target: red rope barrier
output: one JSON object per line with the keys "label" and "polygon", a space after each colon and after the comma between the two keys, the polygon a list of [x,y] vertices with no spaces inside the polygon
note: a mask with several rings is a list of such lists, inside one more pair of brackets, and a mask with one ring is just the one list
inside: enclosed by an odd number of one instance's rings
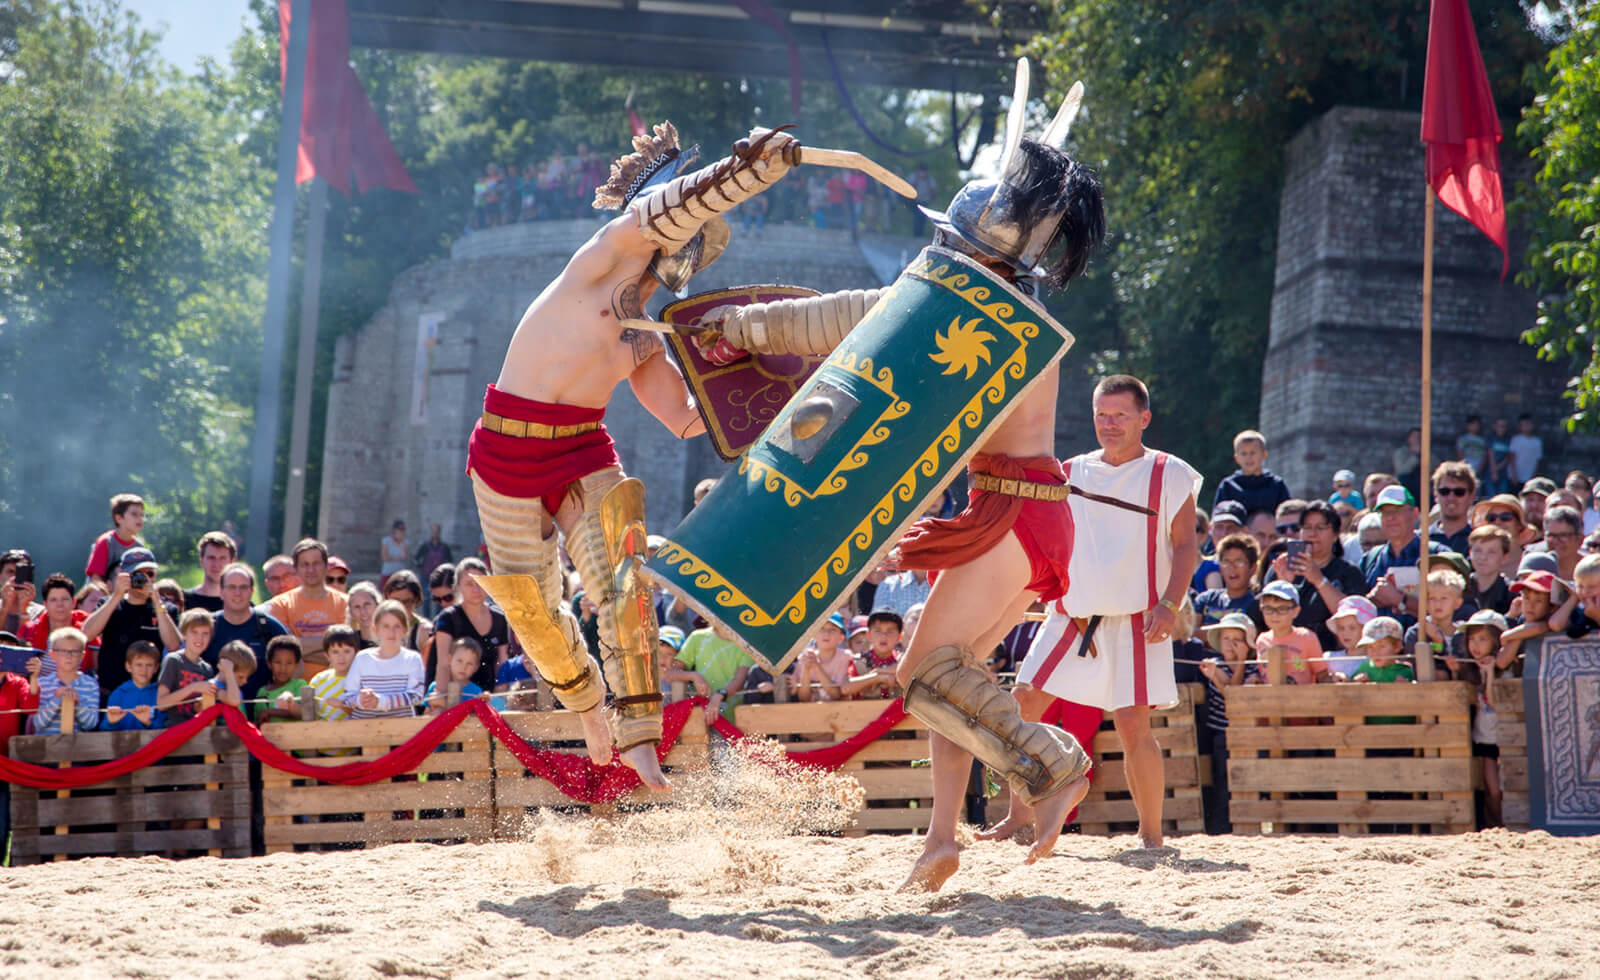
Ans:
{"label": "red rope barrier", "polygon": [[[822,769],[835,770],[855,756],[864,747],[882,736],[907,717],[902,700],[897,698],[888,704],[880,715],[856,734],[832,746],[812,750],[800,751],[786,750],[787,760],[798,765]],[[731,742],[750,737],[720,715],[713,723],[712,727]]]}

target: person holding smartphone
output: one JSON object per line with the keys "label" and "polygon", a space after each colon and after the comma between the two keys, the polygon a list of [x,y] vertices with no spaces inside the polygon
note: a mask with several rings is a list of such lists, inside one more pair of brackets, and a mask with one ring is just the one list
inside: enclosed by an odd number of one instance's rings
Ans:
{"label": "person holding smartphone", "polygon": [[1296,538],[1288,540],[1288,549],[1271,563],[1263,584],[1281,580],[1292,584],[1299,594],[1300,606],[1293,625],[1313,631],[1324,651],[1339,650],[1341,645],[1326,623],[1346,595],[1360,595],[1366,591],[1365,580],[1359,568],[1344,559],[1339,545],[1340,515],[1331,503],[1313,499],[1299,516]]}
{"label": "person holding smartphone", "polygon": [[35,568],[30,553],[21,549],[13,549],[0,554],[0,629],[10,633],[19,633],[22,625],[39,614],[43,608],[36,601],[36,587],[34,583]]}

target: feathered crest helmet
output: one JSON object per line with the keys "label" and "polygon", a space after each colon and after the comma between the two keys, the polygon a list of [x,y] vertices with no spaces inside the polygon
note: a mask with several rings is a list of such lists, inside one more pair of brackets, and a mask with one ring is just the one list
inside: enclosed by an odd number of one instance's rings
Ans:
{"label": "feathered crest helmet", "polygon": [[[611,163],[609,180],[595,191],[593,205],[598,211],[625,208],[639,195],[688,171],[699,161],[698,145],[680,150],[678,131],[669,120],[653,126],[652,133],[633,136],[633,151]],[[683,249],[670,255],[658,253],[650,264],[650,272],[668,289],[681,297],[692,275],[713,263],[727,247],[732,232],[720,216],[709,220]]]}
{"label": "feathered crest helmet", "polygon": [[1025,58],[1018,59],[1013,98],[1008,114],[997,179],[975,179],[962,186],[943,213],[920,206],[949,244],[1007,263],[1021,274],[1039,276],[1059,285],[1081,272],[1090,247],[1104,236],[1104,221],[1097,178],[1059,150],[1081,105],[1084,89],[1082,82],[1074,83],[1052,120],[1038,140],[1025,140],[1022,133],[1030,84],[1029,64]]}

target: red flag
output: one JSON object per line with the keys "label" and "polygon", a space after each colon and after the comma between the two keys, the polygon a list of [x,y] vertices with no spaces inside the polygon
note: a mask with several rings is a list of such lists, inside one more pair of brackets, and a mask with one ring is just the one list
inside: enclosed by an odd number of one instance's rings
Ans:
{"label": "red flag", "polygon": [[[302,183],[319,176],[347,196],[353,181],[361,193],[380,186],[411,193],[418,192],[381,124],[349,61],[348,19],[344,0],[318,0],[310,5],[308,44],[296,183]],[[280,83],[286,81],[290,10],[289,0],[279,0],[280,42]]]}
{"label": "red flag", "polygon": [[1510,265],[1505,211],[1497,149],[1503,135],[1466,0],[1432,0],[1423,101],[1421,136],[1426,146],[1426,180],[1446,206],[1468,219],[1500,248],[1503,254],[1502,280]]}
{"label": "red flag", "polygon": [[646,135],[647,131],[646,125],[632,107],[631,104],[625,107],[630,129],[633,136],[639,136]]}

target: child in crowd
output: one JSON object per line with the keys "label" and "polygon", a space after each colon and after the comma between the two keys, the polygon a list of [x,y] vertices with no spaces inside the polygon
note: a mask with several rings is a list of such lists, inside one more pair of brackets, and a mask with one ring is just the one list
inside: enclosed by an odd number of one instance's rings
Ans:
{"label": "child in crowd", "polygon": [[845,645],[844,619],[841,614],[835,613],[819,627],[813,639],[813,645],[799,654],[794,675],[796,699],[802,701],[832,701],[852,698],[860,691],[877,684],[880,678],[860,673],[853,658]]}
{"label": "child in crowd", "polygon": [[254,705],[254,721],[259,725],[271,721],[299,721],[302,717],[299,703],[301,692],[308,683],[301,676],[304,657],[300,640],[291,634],[272,638],[267,644],[266,653],[271,679],[270,684],[259,691],[258,698],[269,703]]}
{"label": "child in crowd", "polygon": [[512,710],[537,710],[537,695],[539,683],[523,653],[509,658],[498,667],[496,676],[495,693],[508,695],[505,699],[505,706]]}
{"label": "child in crowd", "polygon": [[1255,638],[1256,648],[1262,659],[1274,647],[1282,647],[1287,677],[1290,683],[1303,685],[1329,681],[1331,676],[1315,633],[1308,629],[1293,625],[1300,608],[1298,592],[1290,582],[1279,580],[1268,584],[1260,593],[1259,608],[1269,630]]}
{"label": "child in crowd", "polygon": [[114,583],[124,551],[139,545],[138,534],[142,529],[145,517],[144,503],[140,495],[124,493],[109,498],[113,528],[101,534],[93,544],[85,570],[86,578],[102,583]]}
{"label": "child in crowd", "polygon": [[1251,588],[1260,555],[1260,543],[1250,534],[1241,532],[1228,535],[1217,544],[1217,557],[1222,586],[1201,592],[1196,598],[1194,604],[1200,628],[1216,624],[1229,612],[1238,611],[1246,614],[1260,626],[1260,612],[1257,598]]}
{"label": "child in crowd", "polygon": [[1405,651],[1414,651],[1420,637],[1425,634],[1434,652],[1436,669],[1435,678],[1439,680],[1453,679],[1454,674],[1450,665],[1466,659],[1465,637],[1455,628],[1455,614],[1462,606],[1466,580],[1453,569],[1436,566],[1427,574],[1428,592],[1426,616],[1422,623],[1412,625],[1405,631],[1403,644]]}
{"label": "child in crowd", "polygon": [[865,616],[857,616],[852,619],[849,635],[849,645],[852,655],[858,658],[864,657],[872,645],[871,632],[868,627]]}
{"label": "child in crowd", "polygon": [[1573,639],[1579,639],[1600,628],[1600,555],[1590,554],[1579,560],[1574,571],[1574,589],[1549,619],[1549,627],[1552,632],[1564,632]]}
{"label": "child in crowd", "polygon": [[1504,617],[1491,609],[1480,609],[1461,625],[1467,639],[1467,648],[1478,676],[1477,702],[1472,725],[1472,754],[1483,759],[1485,826],[1500,826],[1502,791],[1498,766],[1498,745],[1496,713],[1492,695],[1492,686],[1495,676],[1511,664],[1502,658],[1501,638],[1508,628]]}
{"label": "child in crowd", "polygon": [[419,652],[402,646],[412,622],[405,606],[395,600],[385,600],[374,614],[374,627],[380,644],[357,654],[347,675],[342,700],[354,718],[393,717],[414,717],[416,707],[424,700],[425,666]]}
{"label": "child in crowd", "polygon": [[[475,638],[463,636],[452,640],[450,655],[450,681],[461,686],[460,697],[462,701],[470,699],[487,699],[488,695],[472,680],[481,663],[483,656],[482,646]],[[448,691],[441,692],[437,690],[437,681],[428,685],[426,696],[429,714],[436,714],[448,706]]]}
{"label": "child in crowd", "polygon": [[349,718],[349,712],[342,700],[345,690],[345,681],[355,657],[363,642],[357,627],[345,624],[333,624],[323,634],[324,649],[329,661],[329,667],[314,675],[310,683],[317,699],[317,720],[322,721],[339,721]]}
{"label": "child in crowd", "polygon": [[[158,676],[157,708],[166,712],[170,723],[175,724],[189,720],[198,712],[200,700],[207,691],[214,693],[219,689],[214,680],[220,677],[221,657],[216,668],[201,657],[211,641],[213,626],[212,615],[198,608],[181,615],[178,626],[183,646],[163,659]],[[254,666],[254,656],[252,652],[252,670]]]}
{"label": "child in crowd", "polygon": [[1344,597],[1326,623],[1339,642],[1339,648],[1324,655],[1335,681],[1348,681],[1366,658],[1358,652],[1358,648],[1364,626],[1378,615],[1372,601],[1360,595]]}
{"label": "child in crowd", "polygon": [[1212,785],[1202,789],[1207,834],[1231,833],[1227,774],[1227,728],[1226,701],[1228,689],[1242,685],[1261,683],[1262,677],[1255,664],[1246,663],[1251,657],[1257,638],[1257,627],[1248,616],[1240,612],[1229,612],[1218,622],[1204,628],[1205,643],[1222,656],[1207,659],[1199,666],[1207,688],[1206,709],[1202,737],[1208,739],[1212,771]]}
{"label": "child in crowd", "polygon": [[1356,475],[1350,469],[1339,469],[1332,478],[1333,492],[1328,499],[1329,503],[1336,505],[1342,503],[1349,505],[1354,511],[1361,511],[1364,507],[1363,498],[1360,491],[1355,487]]}
{"label": "child in crowd", "polygon": [[49,638],[49,656],[55,667],[54,672],[42,675],[37,670],[30,678],[30,693],[37,693],[38,705],[33,716],[31,728],[34,734],[49,735],[60,734],[64,694],[69,691],[73,699],[73,718],[76,730],[87,731],[95,729],[99,722],[100,693],[98,683],[93,677],[80,671],[79,667],[88,645],[86,634],[73,627],[62,627],[52,632]]}
{"label": "child in crowd", "polygon": [[1236,435],[1233,442],[1235,460],[1239,468],[1220,482],[1214,495],[1213,506],[1225,500],[1238,500],[1249,515],[1263,511],[1275,515],[1278,505],[1292,496],[1285,481],[1264,467],[1268,454],[1266,438],[1257,430],[1244,430]]}
{"label": "child in crowd", "polygon": [[1510,532],[1496,524],[1485,524],[1474,529],[1469,535],[1469,558],[1472,571],[1463,600],[1472,602],[1478,609],[1490,609],[1503,615],[1508,611],[1512,598],[1509,582],[1502,572],[1511,552],[1513,544]]}
{"label": "child in crowd", "polygon": [[1401,655],[1403,646],[1401,625],[1398,620],[1387,616],[1378,616],[1369,621],[1363,628],[1357,647],[1365,656],[1365,660],[1353,673],[1351,680],[1358,683],[1391,683],[1416,680],[1413,668],[1397,659]]}
{"label": "child in crowd", "polygon": [[161,659],[159,649],[150,641],[136,640],[128,646],[124,659],[130,678],[111,692],[107,700],[106,721],[109,730],[147,730],[166,727],[166,715],[156,707],[159,691],[155,681]]}
{"label": "child in crowd", "polygon": [[[662,626],[658,633],[658,668],[662,692],[666,703],[697,695],[708,696],[710,689],[703,676],[696,671],[688,669],[676,658],[686,638],[681,629],[671,626]],[[678,684],[683,684],[681,696],[674,696],[674,687]]]}
{"label": "child in crowd", "polygon": [[863,697],[893,697],[897,689],[893,674],[900,658],[904,624],[901,616],[892,610],[880,607],[868,615],[867,622],[871,643],[866,652],[859,660],[857,668],[862,680],[872,677],[872,682],[863,685],[858,689]]}
{"label": "child in crowd", "polygon": [[1550,596],[1557,586],[1557,580],[1553,572],[1540,570],[1525,575],[1510,587],[1520,602],[1520,607],[1514,602],[1513,611],[1515,619],[1508,619],[1509,628],[1501,635],[1502,656],[1516,657],[1521,651],[1522,643],[1550,632],[1550,619],[1555,610]]}

